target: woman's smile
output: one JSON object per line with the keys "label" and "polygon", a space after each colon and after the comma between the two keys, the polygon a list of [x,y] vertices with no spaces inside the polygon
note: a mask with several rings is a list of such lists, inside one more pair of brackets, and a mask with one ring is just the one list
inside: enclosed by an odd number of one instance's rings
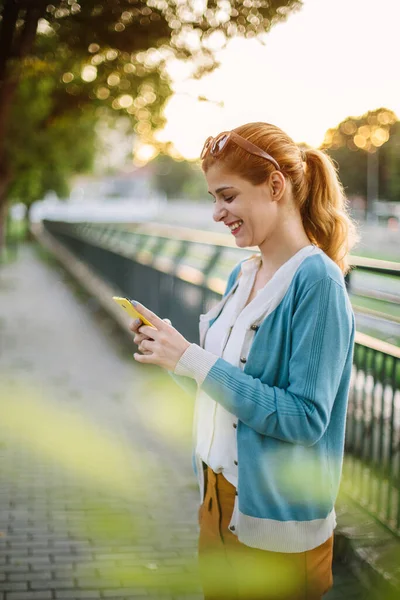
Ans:
{"label": "woman's smile", "polygon": [[237,235],[242,228],[243,222],[242,220],[238,219],[234,221],[232,221],[228,224],[227,225],[230,229],[230,230],[233,235]]}
{"label": "woman's smile", "polygon": [[231,229],[231,233],[235,236],[237,236],[241,230],[242,228],[243,222],[240,223],[242,224],[240,224],[233,229]]}

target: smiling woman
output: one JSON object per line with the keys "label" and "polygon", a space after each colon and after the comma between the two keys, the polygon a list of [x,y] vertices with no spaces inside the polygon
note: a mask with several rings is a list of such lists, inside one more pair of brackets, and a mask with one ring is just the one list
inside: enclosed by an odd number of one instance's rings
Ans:
{"label": "smiling woman", "polygon": [[140,305],[140,312],[157,327],[157,332],[139,324],[132,326],[139,349],[135,360],[165,367],[183,388],[195,391],[196,401],[194,432],[193,463],[199,484],[201,503],[199,514],[199,561],[205,600],[319,600],[332,585],[333,532],[336,525],[334,506],[340,483],[348,392],[351,377],[355,321],[343,278],[348,269],[348,253],[355,240],[354,226],[346,212],[346,202],[332,162],[324,153],[313,149],[301,150],[281,129],[266,123],[251,123],[206,140],[202,154],[204,170],[210,192],[215,200],[214,219],[228,225],[239,247],[258,246],[260,253],[240,262],[231,273],[223,299],[206,314],[200,316],[200,345],[188,343],[174,328]]}
{"label": "smiling woman", "polygon": [[[357,239],[354,226],[346,212],[346,201],[332,161],[325,153],[314,149],[300,149],[289,136],[277,127],[264,123],[252,123],[238,128],[232,132],[224,132],[216,137],[207,139],[202,150],[203,168],[210,188],[209,192],[214,196],[216,205],[213,218],[230,226],[244,220],[239,212],[245,209],[249,226],[246,239],[236,243],[243,247],[266,244],[273,230],[275,237],[282,223],[285,233],[289,219],[291,236],[295,233],[299,241],[316,243],[340,266],[344,274],[349,269],[345,258]],[[240,226],[240,232],[244,236],[246,227]],[[268,229],[264,227],[269,222]]]}

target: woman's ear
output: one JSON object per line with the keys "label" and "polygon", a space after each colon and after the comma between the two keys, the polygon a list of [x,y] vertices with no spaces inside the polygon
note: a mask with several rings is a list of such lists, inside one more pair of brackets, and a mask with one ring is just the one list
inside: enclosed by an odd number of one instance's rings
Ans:
{"label": "woman's ear", "polygon": [[269,186],[271,194],[273,200],[277,201],[280,200],[284,193],[286,188],[286,181],[284,175],[279,171],[274,171],[271,175],[269,179]]}

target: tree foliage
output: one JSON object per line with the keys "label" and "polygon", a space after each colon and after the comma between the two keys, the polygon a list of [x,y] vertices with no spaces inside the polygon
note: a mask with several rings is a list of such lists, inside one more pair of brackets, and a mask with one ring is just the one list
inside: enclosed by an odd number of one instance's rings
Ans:
{"label": "tree foliage", "polygon": [[[58,111],[57,103],[58,99],[54,92],[57,84],[45,63],[34,62],[34,67],[24,74],[15,98],[10,125],[7,136],[9,160],[13,170],[18,176],[13,178],[8,193],[9,199],[16,199],[23,202],[28,206],[38,198],[42,198],[48,190],[54,190],[59,196],[64,197],[69,193],[68,182],[71,174],[91,169],[95,150],[95,126],[96,118],[95,111],[88,108],[83,111],[66,112]],[[48,117],[53,114],[53,119]]]}
{"label": "tree foliage", "polygon": [[386,108],[380,108],[369,112],[359,117],[348,117],[337,126],[327,131],[322,148],[326,149],[339,166],[339,175],[348,196],[355,195],[367,196],[367,173],[368,153],[379,154],[378,162],[379,166],[379,196],[387,200],[400,200],[400,127],[394,112]]}
{"label": "tree foliage", "polygon": [[[153,132],[163,125],[162,108],[171,91],[165,67],[173,59],[190,60],[192,77],[199,77],[216,67],[214,48],[221,47],[233,36],[253,37],[268,30],[303,5],[301,0],[124,0],[59,0],[51,4],[42,0],[0,0],[0,211],[6,197],[20,197],[30,202],[50,189],[66,194],[66,183],[70,173],[90,168],[96,143],[94,132],[95,123],[107,115],[126,115],[143,141],[154,142]],[[400,200],[400,126],[395,115],[389,109],[381,108],[359,117],[349,117],[327,132],[323,146],[339,164],[341,178],[349,195],[367,193],[367,153],[379,149],[379,188],[381,198]],[[180,164],[169,169],[173,190],[184,190],[185,182],[179,183],[186,166]],[[186,186],[191,185],[194,196],[203,192],[192,166],[186,174]],[[159,184],[168,189],[167,176],[157,175]]]}
{"label": "tree foliage", "polygon": [[207,196],[207,187],[205,179],[199,164],[184,160],[180,161],[175,160],[169,156],[164,155],[160,155],[150,163],[153,171],[152,182],[155,188],[166,195],[170,199],[174,199],[183,198],[187,200],[194,200],[205,199]]}
{"label": "tree foliage", "polygon": [[[22,195],[31,201],[35,196],[40,197],[49,186],[61,190],[65,184],[65,179],[72,168],[82,168],[90,163],[90,145],[94,143],[91,125],[105,116],[105,111],[128,115],[137,134],[145,141],[154,141],[153,132],[163,125],[162,108],[171,91],[165,67],[170,59],[190,60],[192,77],[199,77],[216,67],[214,48],[223,46],[233,36],[253,37],[268,30],[302,5],[302,0],[87,0],[58,0],[51,4],[42,0],[0,0],[0,248],[3,210],[8,195]],[[20,126],[26,115],[25,139]],[[38,81],[44,72],[45,82]],[[32,76],[36,71],[38,78]]]}
{"label": "tree foliage", "polygon": [[381,187],[381,197],[388,200],[400,202],[400,122],[398,121],[392,125],[389,139],[382,148],[380,152],[380,161],[381,165],[380,172],[381,179],[380,183]]}
{"label": "tree foliage", "polygon": [[[212,45],[217,35],[222,43],[236,35],[251,37],[269,30],[272,25],[285,19],[289,13],[302,5],[301,0],[251,0],[228,2],[224,1],[174,0],[87,0],[83,2],[64,0],[51,4],[37,0],[0,0],[0,8],[3,18],[0,47],[3,51],[0,60],[0,74],[8,69],[10,75],[36,60],[55,65],[54,76],[59,84],[53,93],[64,96],[63,101],[55,104],[58,110],[75,110],[90,102],[115,110],[125,111],[133,117],[138,134],[143,136],[163,124],[159,110],[170,93],[169,81],[165,71],[166,63],[173,58],[192,61],[192,76],[199,77],[216,66]],[[35,18],[38,25],[38,33],[31,49],[22,56],[18,67],[16,59],[21,52],[20,44],[25,30]],[[6,9],[11,5],[16,7],[17,17],[14,21],[10,18],[6,19]],[[7,29],[13,26],[12,32]]]}

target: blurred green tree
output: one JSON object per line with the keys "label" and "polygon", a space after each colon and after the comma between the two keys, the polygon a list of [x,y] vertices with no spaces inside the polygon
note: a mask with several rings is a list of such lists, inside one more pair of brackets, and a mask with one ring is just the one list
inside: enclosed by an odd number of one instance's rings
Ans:
{"label": "blurred green tree", "polygon": [[8,192],[8,198],[22,200],[28,209],[34,201],[44,196],[47,191],[52,190],[61,197],[65,197],[69,191],[67,183],[71,174],[88,170],[92,167],[95,151],[95,129],[96,117],[94,108],[89,105],[82,111],[64,111],[57,105],[63,100],[62,96],[57,97],[54,92],[57,85],[52,72],[45,63],[36,63],[26,69],[15,96],[10,123],[7,134],[8,145],[8,159],[13,171],[17,175],[11,180]]}
{"label": "blurred green tree", "polygon": [[360,195],[367,199],[370,210],[372,201],[379,197],[389,200],[400,200],[400,129],[398,120],[394,112],[386,108],[380,108],[369,112],[359,117],[348,117],[335,127],[327,131],[322,146],[338,164],[340,177],[348,196],[355,195]]}
{"label": "blurred green tree", "polygon": [[400,121],[396,121],[391,127],[389,140],[385,143],[380,152],[380,161],[381,165],[380,174],[380,183],[381,197],[387,200],[400,202]]}
{"label": "blurred green tree", "polygon": [[184,160],[178,161],[167,155],[160,155],[151,162],[153,171],[152,180],[154,187],[159,191],[164,192],[169,199],[176,199],[183,198],[187,200],[198,200],[207,196],[207,188],[204,176],[198,163],[191,162]]}
{"label": "blurred green tree", "polygon": [[[171,92],[165,68],[166,63],[173,58],[191,61],[193,77],[198,77],[217,66],[212,47],[213,37],[217,36],[221,45],[236,35],[252,37],[269,30],[275,23],[285,20],[292,11],[301,7],[303,0],[246,0],[224,1],[130,0],[58,0],[51,4],[42,0],[0,0],[0,249],[3,242],[3,227],[9,188],[19,173],[10,155],[10,145],[15,141],[7,135],[13,120],[21,118],[21,114],[13,110],[15,96],[29,66],[44,62],[53,70],[54,83],[48,115],[42,119],[50,127],[65,113],[77,115],[88,103],[116,111],[122,111],[130,115],[138,135],[146,139],[164,122],[160,110]],[[94,114],[101,119],[101,111]],[[76,150],[73,144],[70,155]]]}

